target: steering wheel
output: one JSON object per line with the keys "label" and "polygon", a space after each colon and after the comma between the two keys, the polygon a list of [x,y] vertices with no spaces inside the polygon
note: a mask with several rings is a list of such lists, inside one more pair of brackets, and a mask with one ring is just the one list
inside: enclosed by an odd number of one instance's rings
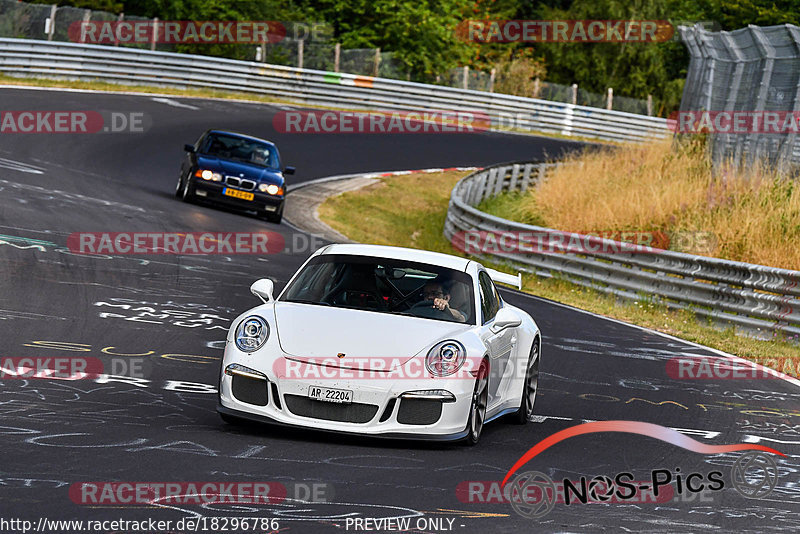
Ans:
{"label": "steering wheel", "polygon": [[434,307],[433,306],[434,300],[425,300],[416,303],[411,307],[410,312],[417,316],[421,317],[437,319],[445,319],[452,318],[452,315],[446,310],[440,310]]}

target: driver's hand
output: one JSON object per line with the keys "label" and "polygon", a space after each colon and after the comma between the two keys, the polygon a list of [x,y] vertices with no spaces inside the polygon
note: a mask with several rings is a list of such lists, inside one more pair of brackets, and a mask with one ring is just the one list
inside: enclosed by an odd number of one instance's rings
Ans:
{"label": "driver's hand", "polygon": [[439,310],[446,310],[449,306],[449,304],[447,300],[443,298],[435,298],[433,301],[433,307]]}

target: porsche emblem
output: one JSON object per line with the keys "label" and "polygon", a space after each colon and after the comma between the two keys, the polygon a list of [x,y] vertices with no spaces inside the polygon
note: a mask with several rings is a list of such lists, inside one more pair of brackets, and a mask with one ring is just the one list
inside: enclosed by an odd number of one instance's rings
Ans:
{"label": "porsche emblem", "polygon": [[340,359],[345,357],[347,355],[344,353],[338,353],[337,355],[338,359],[339,357]]}

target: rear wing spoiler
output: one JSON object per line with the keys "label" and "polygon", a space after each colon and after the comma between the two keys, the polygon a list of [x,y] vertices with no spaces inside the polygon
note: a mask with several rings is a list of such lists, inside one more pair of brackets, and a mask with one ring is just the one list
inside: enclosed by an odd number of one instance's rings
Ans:
{"label": "rear wing spoiler", "polygon": [[494,282],[506,284],[511,285],[515,287],[520,290],[522,289],[522,277],[521,273],[514,275],[503,273],[492,269],[486,268],[486,270],[490,277]]}

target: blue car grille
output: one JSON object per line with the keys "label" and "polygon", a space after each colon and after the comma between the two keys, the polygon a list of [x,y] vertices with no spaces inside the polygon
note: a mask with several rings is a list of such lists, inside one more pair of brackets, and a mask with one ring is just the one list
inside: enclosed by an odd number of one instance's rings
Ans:
{"label": "blue car grille", "polygon": [[226,185],[238,188],[245,190],[251,190],[255,189],[256,185],[256,181],[236,177],[232,176],[226,176],[225,181]]}

